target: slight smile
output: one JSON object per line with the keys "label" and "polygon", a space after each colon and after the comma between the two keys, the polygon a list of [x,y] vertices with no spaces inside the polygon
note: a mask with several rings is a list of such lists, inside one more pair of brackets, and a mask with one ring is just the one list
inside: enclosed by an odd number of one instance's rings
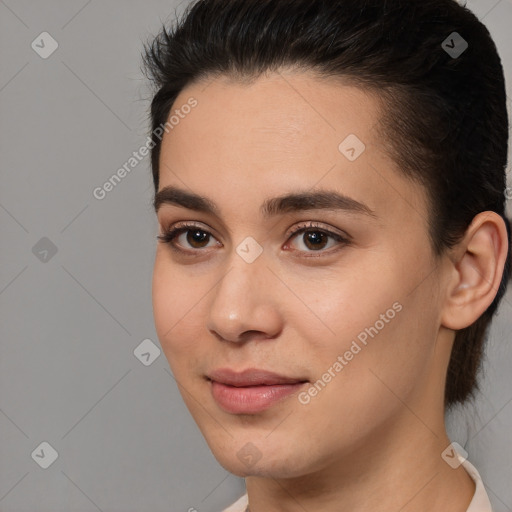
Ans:
{"label": "slight smile", "polygon": [[258,369],[248,369],[238,373],[229,368],[215,370],[206,377],[211,383],[211,391],[213,399],[224,411],[234,414],[256,414],[263,411],[301,389],[308,381],[308,379],[288,377],[264,370]]}

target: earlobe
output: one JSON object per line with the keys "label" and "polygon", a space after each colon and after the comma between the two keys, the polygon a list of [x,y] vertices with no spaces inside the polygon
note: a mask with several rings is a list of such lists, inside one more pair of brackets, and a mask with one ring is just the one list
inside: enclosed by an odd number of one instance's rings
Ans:
{"label": "earlobe", "polygon": [[500,285],[508,251],[508,238],[505,222],[496,212],[486,211],[475,216],[462,241],[454,248],[454,252],[457,256],[452,263],[453,278],[447,289],[446,301],[442,316],[442,325],[450,329],[459,330],[469,326],[481,316],[494,300]]}

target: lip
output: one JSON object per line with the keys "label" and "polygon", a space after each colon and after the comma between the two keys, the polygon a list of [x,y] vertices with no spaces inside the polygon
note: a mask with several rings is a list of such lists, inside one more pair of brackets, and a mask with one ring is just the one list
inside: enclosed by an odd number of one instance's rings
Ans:
{"label": "lip", "polygon": [[236,372],[227,368],[212,371],[207,377],[211,384],[212,397],[221,408],[227,412],[235,414],[255,414],[265,410],[299,390],[308,381],[303,378],[290,377],[259,369],[247,369],[240,372]]}

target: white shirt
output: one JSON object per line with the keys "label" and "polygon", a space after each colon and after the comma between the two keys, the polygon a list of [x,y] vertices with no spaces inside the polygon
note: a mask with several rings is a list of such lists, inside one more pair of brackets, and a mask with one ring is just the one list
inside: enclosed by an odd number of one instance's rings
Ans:
{"label": "white shirt", "polygon": [[[484,487],[483,482],[476,468],[467,460],[459,454],[457,454],[461,463],[475,483],[476,487],[472,500],[466,512],[493,512],[487,493]],[[224,510],[223,512],[245,512],[248,502],[248,496],[245,494],[233,504]]]}

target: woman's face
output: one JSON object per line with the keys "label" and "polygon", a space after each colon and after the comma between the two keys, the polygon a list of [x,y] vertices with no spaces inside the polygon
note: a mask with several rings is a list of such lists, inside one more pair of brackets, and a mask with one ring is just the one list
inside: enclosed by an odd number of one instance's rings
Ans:
{"label": "woman's face", "polygon": [[[161,233],[188,224],[172,241],[158,243],[153,276],[153,306],[157,333],[184,400],[216,458],[228,470],[239,475],[299,476],[321,469],[364,447],[378,446],[384,437],[407,426],[427,430],[428,418],[442,407],[443,377],[450,348],[436,347],[440,326],[443,267],[432,255],[427,232],[427,205],[423,189],[402,177],[385,151],[374,128],[379,117],[377,100],[358,89],[303,73],[271,74],[245,86],[219,77],[207,85],[198,82],[182,91],[172,109],[180,114],[163,138],[160,160],[160,179],[157,215]],[[183,199],[190,194],[204,196],[214,208],[211,212]],[[328,196],[306,199],[320,192],[342,196],[335,204]],[[178,110],[192,98],[197,101],[196,107]],[[289,194],[305,194],[300,198],[278,201]]]}

